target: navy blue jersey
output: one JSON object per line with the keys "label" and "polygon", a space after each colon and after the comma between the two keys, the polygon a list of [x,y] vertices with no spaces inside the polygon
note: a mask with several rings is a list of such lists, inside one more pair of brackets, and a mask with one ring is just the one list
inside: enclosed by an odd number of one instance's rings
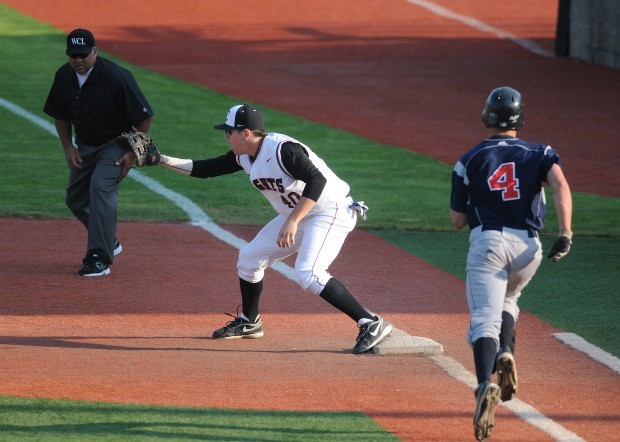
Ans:
{"label": "navy blue jersey", "polygon": [[482,225],[483,229],[499,229],[503,227],[542,230],[545,213],[545,200],[541,182],[546,181],[548,173],[555,162],[559,164],[559,155],[549,146],[530,143],[520,139],[502,135],[497,135],[483,141],[463,155],[454,168],[452,175],[451,209],[458,212],[467,213],[470,229]]}

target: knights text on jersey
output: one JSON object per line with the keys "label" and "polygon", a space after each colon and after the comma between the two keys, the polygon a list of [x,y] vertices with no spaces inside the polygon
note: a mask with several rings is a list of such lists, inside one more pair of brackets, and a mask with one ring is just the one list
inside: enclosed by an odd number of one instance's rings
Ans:
{"label": "knights text on jersey", "polygon": [[499,229],[503,227],[540,230],[545,216],[545,197],[542,184],[553,164],[559,163],[559,155],[549,146],[530,143],[520,139],[507,136],[495,136],[483,141],[463,155],[453,169],[452,178],[451,209],[467,214],[470,230],[482,224],[483,229]]}
{"label": "knights text on jersey", "polygon": [[347,196],[350,189],[348,184],[342,180],[306,145],[286,135],[269,132],[263,141],[260,152],[254,162],[249,155],[242,155],[237,157],[238,164],[246,171],[253,186],[261,192],[279,214],[287,215],[295,208],[301,197],[306,183],[291,176],[285,169],[282,163],[280,151],[283,143],[290,142],[300,144],[307,152],[310,160],[313,164],[323,175],[327,181],[322,193],[309,215],[321,212]]}

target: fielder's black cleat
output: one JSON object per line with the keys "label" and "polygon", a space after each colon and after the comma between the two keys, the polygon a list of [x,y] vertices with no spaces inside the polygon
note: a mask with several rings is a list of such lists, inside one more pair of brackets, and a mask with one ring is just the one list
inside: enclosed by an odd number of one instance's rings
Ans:
{"label": "fielder's black cleat", "polygon": [[357,326],[361,329],[356,339],[357,343],[353,349],[353,353],[360,354],[369,351],[391,333],[392,329],[391,324],[379,316],[375,316],[375,321],[369,322],[361,326]]}
{"label": "fielder's black cleat", "polygon": [[264,333],[263,334],[262,322],[259,315],[255,322],[251,322],[241,317],[225,313],[235,319],[231,320],[223,327],[214,331],[212,337],[216,339],[235,339],[244,338],[255,339],[263,337]]}

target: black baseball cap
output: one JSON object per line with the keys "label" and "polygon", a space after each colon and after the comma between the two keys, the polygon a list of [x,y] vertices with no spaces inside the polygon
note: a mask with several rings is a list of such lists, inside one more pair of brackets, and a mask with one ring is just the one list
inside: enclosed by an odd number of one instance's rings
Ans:
{"label": "black baseball cap", "polygon": [[258,109],[246,104],[242,104],[231,107],[228,111],[225,123],[213,126],[215,129],[226,130],[239,130],[248,129],[252,130],[257,129],[264,129],[264,122],[262,114]]}
{"label": "black baseball cap", "polygon": [[67,55],[82,54],[89,54],[95,46],[95,39],[93,35],[89,30],[79,28],[72,31],[67,36],[67,48],[66,53]]}

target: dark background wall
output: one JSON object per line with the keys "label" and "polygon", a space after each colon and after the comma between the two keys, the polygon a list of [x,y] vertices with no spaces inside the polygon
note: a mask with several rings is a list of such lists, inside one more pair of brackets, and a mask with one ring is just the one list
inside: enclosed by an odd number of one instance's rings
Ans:
{"label": "dark background wall", "polygon": [[559,3],[556,44],[555,50],[557,55],[574,57],[583,60],[616,68],[620,68],[620,0],[560,0]]}

